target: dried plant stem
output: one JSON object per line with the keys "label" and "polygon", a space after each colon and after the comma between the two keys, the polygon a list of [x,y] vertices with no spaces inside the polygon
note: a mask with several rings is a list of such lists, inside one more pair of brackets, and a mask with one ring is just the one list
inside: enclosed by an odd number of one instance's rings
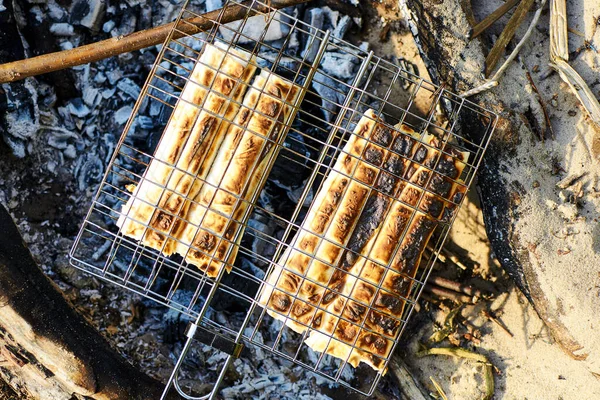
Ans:
{"label": "dried plant stem", "polygon": [[435,276],[431,275],[428,282],[434,284],[443,288],[449,289],[459,293],[463,293],[470,296],[478,297],[482,297],[481,290],[477,289],[470,285],[465,285],[459,282],[453,281],[449,279],[439,276]]}
{"label": "dried plant stem", "polygon": [[[29,77],[97,61],[120,54],[138,50],[163,43],[177,22],[173,22],[164,25],[130,34],[126,36],[120,36],[68,50],[51,53],[0,65],[0,83],[12,82]],[[261,13],[268,12],[267,8],[261,4],[250,1],[246,1],[238,5],[229,6],[225,9],[219,9],[191,18],[183,20],[177,27],[173,37],[178,38],[208,30],[214,25],[214,21],[218,20],[219,15],[223,12],[220,22],[227,23],[241,19],[249,12]],[[271,8],[280,9],[306,2],[309,0],[270,0]]]}
{"label": "dried plant stem", "polygon": [[568,63],[569,58],[568,45],[568,31],[566,5],[566,0],[552,0],[550,10],[550,67],[558,72],[563,81],[567,83],[573,92],[580,101],[587,112],[596,125],[600,127],[600,104],[585,81]]}
{"label": "dried plant stem", "polygon": [[460,358],[473,360],[484,364],[485,368],[484,367],[485,384],[486,384],[484,400],[492,400],[494,393],[494,388],[493,367],[486,356],[479,354],[460,348],[429,348],[418,352],[416,356],[420,357],[432,355],[443,355]]}
{"label": "dried plant stem", "polygon": [[473,297],[448,289],[435,285],[427,284],[429,285],[425,285],[424,290],[427,292],[442,298],[445,298],[457,302],[469,304],[474,304]]}
{"label": "dried plant stem", "polygon": [[506,47],[512,39],[517,29],[523,22],[528,12],[534,4],[535,0],[522,0],[499,37],[486,59],[486,65],[485,76],[488,77],[495,68]]}
{"label": "dried plant stem", "polygon": [[544,5],[545,7],[546,0],[542,0],[540,6],[537,10],[525,34],[511,53],[510,55],[489,81],[478,87],[462,93],[461,96],[466,98],[480,93],[490,89],[498,85],[500,77],[502,76],[508,67],[516,57],[527,40],[533,31],[533,29],[537,24],[541,15]]}
{"label": "dried plant stem", "polygon": [[495,22],[507,13],[511,9],[522,0],[508,0],[499,7],[480,22],[474,26],[470,36],[471,39],[475,39]]}
{"label": "dried plant stem", "polygon": [[[527,78],[531,85],[534,92],[536,98],[542,110],[546,122],[547,128],[548,133],[549,131],[551,139],[555,139],[555,135],[553,130],[551,121],[549,115],[547,111],[546,105],[529,71],[527,71],[526,74]],[[546,135],[544,134],[542,139],[546,139]]]}
{"label": "dried plant stem", "polygon": [[443,400],[448,400],[448,398],[447,396],[439,384],[433,377],[434,376],[430,376],[430,379],[436,390]]}

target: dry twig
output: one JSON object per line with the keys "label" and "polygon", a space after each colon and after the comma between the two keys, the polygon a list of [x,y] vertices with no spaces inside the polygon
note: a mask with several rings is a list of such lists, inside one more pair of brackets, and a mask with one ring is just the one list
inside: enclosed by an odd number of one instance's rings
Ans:
{"label": "dry twig", "polygon": [[563,81],[567,83],[573,92],[580,101],[587,112],[596,125],[600,127],[600,104],[585,81],[568,63],[569,58],[568,45],[568,31],[566,5],[566,0],[552,0],[550,10],[550,67],[558,72]]}
{"label": "dry twig", "polygon": [[495,22],[503,16],[518,3],[522,0],[508,0],[499,7],[480,22],[474,26],[470,36],[471,39],[475,39]]}
{"label": "dry twig", "polygon": [[[555,139],[555,135],[552,126],[546,106],[537,87],[534,82],[531,74],[527,70],[526,75],[530,83],[535,94],[535,96],[542,110],[546,123],[547,127],[547,131],[549,131],[552,139]],[[544,133],[543,139],[547,139],[546,138]]]}
{"label": "dry twig", "polygon": [[528,39],[537,23],[541,15],[543,7],[545,6],[546,0],[542,0],[540,6],[536,12],[531,23],[524,36],[514,49],[510,55],[500,68],[497,71],[492,78],[482,85],[468,91],[462,93],[461,96],[466,98],[490,89],[498,85],[500,78],[518,54],[520,50]]}
{"label": "dry twig", "polygon": [[477,361],[484,364],[484,373],[486,386],[484,400],[490,400],[493,398],[494,390],[493,366],[489,361],[486,356],[460,348],[430,348],[422,350],[417,353],[418,357],[433,355],[444,355]]}
{"label": "dry twig", "polygon": [[499,37],[486,59],[486,68],[485,73],[486,77],[490,76],[492,71],[494,70],[504,50],[514,36],[517,29],[524,20],[528,12],[534,4],[535,0],[522,0]]}
{"label": "dry twig", "polygon": [[[0,65],[0,83],[12,82],[28,77],[47,73],[75,66],[93,62],[117,55],[145,48],[163,43],[177,22],[178,21],[130,34],[126,36],[120,36],[68,50],[51,53]],[[174,39],[208,30],[212,27],[222,12],[221,23],[227,23],[241,19],[248,13],[261,13],[269,11],[266,7],[258,3],[250,1],[246,1],[238,5],[234,5],[203,14],[199,16],[183,20],[177,25],[177,29],[173,34]],[[306,2],[309,0],[271,0],[271,7],[279,9]]]}

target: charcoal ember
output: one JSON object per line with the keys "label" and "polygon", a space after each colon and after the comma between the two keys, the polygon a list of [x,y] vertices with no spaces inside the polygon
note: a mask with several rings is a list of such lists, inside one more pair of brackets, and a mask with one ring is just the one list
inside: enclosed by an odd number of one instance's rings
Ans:
{"label": "charcoal ember", "polygon": [[351,53],[345,52],[344,53],[331,51],[333,52],[325,52],[321,61],[321,65],[324,71],[331,75],[344,80],[347,80],[355,77],[360,63],[360,59]]}
{"label": "charcoal ember", "polygon": [[260,209],[256,209],[251,218],[249,219],[248,224],[247,236],[251,242],[250,246],[249,246],[253,253],[251,257],[251,261],[260,267],[265,267],[269,265],[269,261],[272,260],[276,247],[276,243],[272,238],[276,228],[276,222],[270,216]]}
{"label": "charcoal ember", "polygon": [[137,11],[133,8],[126,8],[122,16],[120,21],[117,25],[117,31],[118,35],[128,35],[134,32],[136,28],[137,20]]}
{"label": "charcoal ember", "polygon": [[[317,29],[323,29],[325,21],[325,14],[321,8],[307,9],[304,20],[315,29],[311,29],[310,34],[314,34]],[[312,42],[309,34],[305,33],[302,38],[304,49],[301,54],[307,61],[312,63],[315,59],[318,52],[319,45],[316,41]]]}
{"label": "charcoal ember", "polygon": [[345,15],[338,20],[336,25],[332,33],[333,36],[339,39],[343,39],[347,32],[351,27],[353,23],[352,17]]}
{"label": "charcoal ember", "polygon": [[67,23],[53,23],[50,27],[50,32],[57,36],[61,36],[66,37],[75,35],[74,28],[71,24]]}
{"label": "charcoal ember", "polygon": [[274,52],[262,52],[259,57],[257,61],[258,65],[262,68],[272,69],[274,63],[277,63],[276,72],[284,74],[290,74],[299,69],[300,65],[299,61],[294,58],[286,56],[278,56],[278,53]]}
{"label": "charcoal ember", "polygon": [[75,116],[79,118],[84,118],[88,115],[89,115],[91,111],[81,98],[77,98],[75,99],[74,99],[70,102],[69,103],[67,107],[70,113]]}
{"label": "charcoal ember", "polygon": [[29,78],[23,81],[6,84],[3,85],[3,89],[0,93],[0,132],[4,141],[12,151],[13,155],[19,158],[25,158],[27,144],[39,129],[39,110],[37,102],[37,92],[35,88],[33,79]]}
{"label": "charcoal ember", "polygon": [[130,97],[134,100],[138,98],[141,92],[141,87],[129,78],[122,78],[117,84],[117,88],[122,92]]}
{"label": "charcoal ember", "polygon": [[94,153],[84,153],[78,160],[74,172],[79,190],[83,192],[91,186],[94,188],[100,181],[102,177],[104,169],[104,165],[101,159]]}
{"label": "charcoal ember", "polygon": [[294,130],[289,132],[283,144],[283,148],[280,153],[273,166],[269,179],[273,181],[278,185],[285,188],[294,189],[302,185],[303,182],[310,173],[310,169],[306,165],[309,154],[308,150],[305,145],[303,136]]}
{"label": "charcoal ember", "polygon": [[115,112],[113,117],[116,124],[119,125],[124,125],[127,121],[132,113],[133,109],[131,105],[127,105],[122,107]]}
{"label": "charcoal ember", "polygon": [[[180,341],[185,338],[185,330],[189,322],[193,319],[187,315],[169,308],[169,310],[163,315],[164,329],[164,335],[163,337],[166,344],[172,344]],[[194,292],[186,290],[177,290],[172,297],[172,302],[176,304],[190,304],[193,298]],[[204,302],[204,299],[199,300]]]}
{"label": "charcoal ember", "polygon": [[95,32],[99,30],[101,22],[104,16],[106,5],[104,0],[75,0],[72,4],[70,11],[70,20],[71,24],[85,27]]}
{"label": "charcoal ember", "polygon": [[103,32],[108,33],[110,32],[114,29],[116,25],[115,21],[111,20],[108,20],[103,24],[102,29]]}
{"label": "charcoal ember", "polygon": [[333,122],[334,120],[340,105],[344,103],[346,86],[340,84],[330,77],[319,72],[316,72],[313,79],[312,85],[316,92],[321,96],[322,110],[324,117],[327,122]]}

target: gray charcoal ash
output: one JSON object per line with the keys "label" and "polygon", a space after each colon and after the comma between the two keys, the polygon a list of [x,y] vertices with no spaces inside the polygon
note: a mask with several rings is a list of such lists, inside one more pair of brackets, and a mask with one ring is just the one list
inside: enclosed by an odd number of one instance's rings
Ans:
{"label": "gray charcoal ash", "polygon": [[83,101],[81,98],[75,98],[68,103],[67,108],[71,115],[73,115],[79,118],[84,118],[88,115],[89,115],[91,111]]}
{"label": "gray charcoal ash", "polygon": [[[299,187],[291,190],[287,193],[289,198],[294,204],[298,204],[300,201],[305,188],[303,185]],[[310,188],[306,196],[302,205],[304,207],[309,207],[313,200],[314,196],[313,188]],[[307,182],[305,180],[305,185]]]}
{"label": "gray charcoal ash", "polygon": [[4,103],[3,109],[0,113],[0,130],[3,140],[10,148],[14,156],[20,158],[24,158],[26,154],[27,144],[29,141],[39,129],[40,121],[37,90],[34,85],[34,80],[29,78],[24,81],[4,84],[0,93],[0,103]]}
{"label": "gray charcoal ash", "polygon": [[[264,16],[258,15],[248,19],[243,28],[242,34],[237,41],[238,44],[244,44],[256,41],[260,38],[266,26],[266,24]],[[266,41],[275,41],[283,38],[290,32],[290,27],[285,23],[284,16],[278,14],[277,19],[272,19],[263,40]],[[241,26],[242,22],[238,21],[227,24],[219,29],[222,36],[225,41],[232,42],[235,37],[236,33]],[[223,6],[223,0],[206,0],[206,11],[213,11]]]}
{"label": "gray charcoal ash", "polygon": [[130,116],[133,110],[132,106],[128,105],[126,105],[117,110],[114,114],[113,118],[116,124],[119,125],[123,125],[126,123]]}
{"label": "gray charcoal ash", "polygon": [[278,54],[274,52],[262,52],[260,56],[257,61],[258,65],[262,68],[267,68],[271,69],[274,63],[277,62],[277,66],[285,72],[290,73],[295,73],[299,68],[300,64],[296,59],[287,56],[283,56],[278,59]]}
{"label": "gray charcoal ash", "polygon": [[[254,379],[244,382],[240,384],[225,388],[220,393],[226,398],[230,398],[235,399],[242,398],[246,399],[248,394],[253,393],[260,390],[264,390],[267,392],[275,391],[281,385],[287,381],[287,380],[283,374],[279,374],[275,375],[264,375]],[[273,389],[271,390],[266,390],[264,389]]]}
{"label": "gray charcoal ash", "polygon": [[10,149],[13,155],[18,158],[23,158],[26,156],[27,150],[26,142],[22,140],[10,135],[3,132],[2,136],[5,143]]}
{"label": "gray charcoal ash", "polygon": [[357,57],[349,53],[331,52],[325,52],[321,61],[321,66],[325,72],[340,79],[345,80],[353,79],[356,75],[359,65],[360,59]]}
{"label": "gray charcoal ash", "polygon": [[124,12],[118,25],[117,31],[118,35],[124,35],[122,36],[128,35],[134,32],[136,28],[137,18],[135,9],[131,8],[125,8]]}
{"label": "gray charcoal ash", "polygon": [[116,89],[114,88],[109,88],[111,89],[107,89],[103,90],[101,94],[103,99],[109,99],[113,97],[116,91]]}
{"label": "gray charcoal ash", "polygon": [[337,24],[334,29],[332,33],[333,36],[339,39],[343,39],[347,32],[351,27],[353,23],[352,19],[350,16],[344,15],[337,22]]}
{"label": "gray charcoal ash", "polygon": [[133,99],[137,99],[141,93],[141,89],[139,85],[129,78],[124,78],[119,80],[117,84],[117,88],[121,91]]}
{"label": "gray charcoal ash", "polygon": [[[305,21],[316,29],[311,29],[311,35],[315,33],[317,29],[323,29],[325,20],[325,16],[323,10],[320,8],[314,8],[307,10],[305,16]],[[312,63],[315,59],[318,52],[319,47],[319,43],[316,39],[312,42],[310,34],[303,34],[304,49],[301,54],[304,59],[308,62]]]}
{"label": "gray charcoal ash", "polygon": [[264,279],[265,275],[265,271],[264,271],[252,262],[245,257],[240,257],[241,267],[244,270],[251,273],[251,274],[260,279]]}
{"label": "gray charcoal ash", "polygon": [[[322,106],[325,120],[329,123],[333,121],[338,110],[338,105],[342,105],[345,99],[345,91],[347,88],[338,83],[330,77],[319,72],[316,72],[313,79],[312,86],[322,99]],[[339,91],[335,89],[339,87]]]}
{"label": "gray charcoal ash", "polygon": [[104,166],[101,159],[96,154],[88,152],[79,157],[74,171],[74,175],[77,181],[79,190],[83,192],[90,187],[95,187],[96,184],[100,182],[104,170]]}
{"label": "gray charcoal ash", "polygon": [[100,90],[94,87],[88,85],[83,88],[82,94],[82,99],[85,104],[90,107],[94,107],[100,104],[102,99],[102,95],[100,94]]}
{"label": "gray charcoal ash", "polygon": [[121,79],[123,75],[120,69],[116,68],[115,68],[105,73],[111,86],[114,86],[117,82],[117,81]]}
{"label": "gray charcoal ash", "polygon": [[69,37],[74,35],[74,30],[73,26],[67,23],[53,23],[50,27],[50,32],[57,36]]}
{"label": "gray charcoal ash", "polygon": [[253,257],[253,261],[260,266],[264,267],[269,264],[264,259],[272,259],[276,249],[275,244],[271,238],[276,228],[275,222],[267,215],[258,208],[248,222],[249,228],[248,233],[252,239],[252,243],[251,248],[254,254],[261,256],[262,257]]}
{"label": "gray charcoal ash", "polygon": [[65,18],[66,12],[61,6],[57,4],[55,0],[51,0],[47,2],[47,8],[49,17],[54,21],[59,22],[63,21],[64,16]]}
{"label": "gray charcoal ash", "polygon": [[70,11],[70,20],[71,24],[85,27],[95,32],[99,30],[101,21],[103,20],[106,5],[104,0],[75,0],[72,4]]}
{"label": "gray charcoal ash", "polygon": [[107,21],[103,24],[102,29],[103,32],[108,33],[112,31],[115,27],[116,25],[115,21],[111,20],[110,20],[108,21]]}
{"label": "gray charcoal ash", "polygon": [[153,119],[147,116],[142,116],[137,117],[137,126],[142,129],[147,130],[151,129],[154,127],[154,123]]}
{"label": "gray charcoal ash", "polygon": [[[264,16],[258,15],[249,18],[243,28],[242,33],[237,41],[238,44],[245,44],[253,42],[261,38],[261,36],[267,25]],[[273,19],[269,25],[263,40],[267,42],[274,41],[284,38],[290,32],[290,27],[281,21]],[[225,41],[232,42],[236,36],[237,31],[241,28],[242,21],[235,22],[232,22],[220,28],[219,31]],[[281,20],[284,18],[281,14],[277,14]]]}

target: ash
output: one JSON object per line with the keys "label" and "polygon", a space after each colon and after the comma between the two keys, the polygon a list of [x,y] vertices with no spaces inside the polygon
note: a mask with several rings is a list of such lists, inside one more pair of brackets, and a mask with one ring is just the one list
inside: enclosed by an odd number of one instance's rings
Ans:
{"label": "ash", "polygon": [[[0,202],[8,208],[17,222],[24,239],[48,276],[53,279],[79,311],[127,358],[151,376],[166,382],[180,351],[189,318],[130,292],[102,282],[69,266],[68,256],[79,227],[85,216],[146,78],[158,53],[157,46],[63,71],[2,86],[0,103]],[[101,0],[48,1],[26,0],[15,8],[0,0],[0,18],[6,13],[15,13],[19,35],[10,39],[25,44],[0,62],[71,48],[99,40],[128,34],[172,21],[183,5],[177,0],[127,0],[122,2]],[[334,397],[354,396],[336,386],[300,367],[250,344],[229,370],[221,393],[223,397],[235,399],[329,399],[324,390]],[[278,163],[259,201],[264,208],[292,206],[299,200],[304,177],[294,170],[296,163]],[[188,356],[181,374],[183,385],[199,393],[206,392],[206,382],[214,382],[224,355],[208,346],[195,345]],[[323,29],[331,29],[336,37],[343,38],[349,30],[359,30],[361,17],[345,15],[328,7],[297,6],[285,11]],[[142,104],[134,135],[129,135],[127,144],[135,147],[155,145],[169,116],[168,110],[156,104]],[[323,70],[342,80],[351,81],[358,66],[338,52],[328,51],[323,59]],[[244,314],[225,309],[209,309],[207,316],[225,326],[237,326]],[[255,211],[250,220],[251,228],[272,236],[279,229],[268,216]],[[261,325],[254,341],[272,342],[282,328],[277,322]],[[262,279],[266,265],[260,258],[238,257],[244,269]],[[272,255],[275,247],[248,233],[244,239],[257,254]],[[220,7],[220,0],[191,0],[191,9],[202,12]],[[88,257],[100,261],[109,250],[110,243],[95,243]],[[273,25],[266,38],[275,42],[286,34],[285,26]],[[286,145],[314,157],[297,134]],[[255,18],[249,29],[262,30],[263,18]],[[314,88],[322,96],[333,96],[323,84]],[[178,301],[183,303],[193,292],[177,291]],[[297,52],[304,52],[304,38],[297,38]],[[281,340],[292,342],[301,340],[290,334]],[[325,356],[324,363],[335,369],[334,360]],[[325,110],[323,117],[330,120],[334,110]],[[350,371],[343,371],[347,380],[353,379]],[[316,359],[316,353],[307,352],[306,357]],[[349,1],[348,8],[358,2]]]}

